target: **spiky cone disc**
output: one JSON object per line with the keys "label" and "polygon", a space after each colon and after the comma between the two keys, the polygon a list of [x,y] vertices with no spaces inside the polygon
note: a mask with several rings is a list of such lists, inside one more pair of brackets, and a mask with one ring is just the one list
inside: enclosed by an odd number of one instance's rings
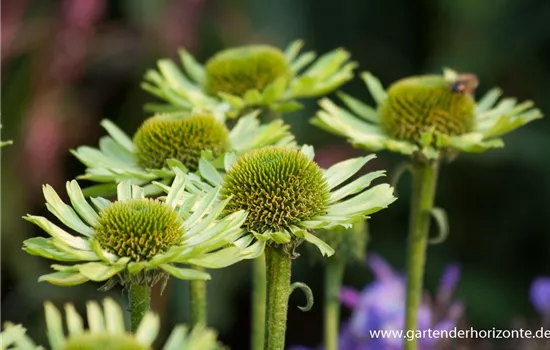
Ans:
{"label": "spiky cone disc", "polygon": [[245,210],[249,213],[245,223],[248,230],[259,233],[266,232],[278,232],[300,222],[305,221],[323,213],[330,195],[327,183],[319,166],[299,150],[282,147],[271,146],[251,151],[240,157],[227,173],[222,186],[221,197],[233,196],[227,207],[228,211]]}
{"label": "spiky cone disc", "polygon": [[182,163],[191,170],[196,170],[202,152],[208,150],[212,151],[213,155],[217,157],[228,149],[229,132],[225,125],[209,114],[198,114],[185,117],[160,115],[147,119],[137,131],[133,140],[136,150],[136,159],[142,167],[152,169],[160,169],[164,167],[168,159],[176,159]]}
{"label": "spiky cone disc", "polygon": [[205,65],[206,73],[206,88],[210,93],[215,94],[221,92],[238,96],[243,96],[248,90],[262,90],[279,78],[290,79],[292,74],[288,63],[283,52],[277,48],[265,45],[252,45],[247,46],[232,48],[222,51],[211,58]]}
{"label": "spiky cone disc", "polygon": [[423,133],[432,132],[449,136],[465,134],[473,130],[475,118],[475,100],[469,92],[456,88],[455,82],[450,82],[440,75],[427,75],[405,78],[391,85],[387,92],[387,97],[380,105],[378,111],[380,118],[381,125],[387,134],[397,139],[407,140],[412,142],[419,143]]}

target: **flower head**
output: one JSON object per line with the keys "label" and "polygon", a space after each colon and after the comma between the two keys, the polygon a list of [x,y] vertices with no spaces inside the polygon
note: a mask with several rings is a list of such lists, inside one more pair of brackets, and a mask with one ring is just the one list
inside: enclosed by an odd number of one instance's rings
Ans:
{"label": "flower head", "polygon": [[117,183],[121,181],[130,181],[134,184],[145,186],[146,195],[160,194],[159,187],[149,184],[157,179],[167,184],[175,177],[171,167],[177,167],[186,171],[197,169],[199,158],[206,152],[215,158],[222,155],[226,151],[231,151],[239,154],[264,145],[295,145],[294,136],[290,133],[288,125],[279,120],[263,125],[259,122],[257,113],[251,113],[239,119],[233,128],[228,131],[222,120],[211,114],[203,113],[179,113],[175,114],[163,114],[147,119],[134,135],[133,140],[109,120],[102,121],[102,125],[110,135],[100,139],[99,148],[81,146],[71,152],[87,167],[86,173],[78,178],[100,183],[84,190],[85,196],[109,196],[116,192]]}
{"label": "flower head", "polygon": [[239,96],[243,95],[250,90],[257,90],[261,91],[274,82],[279,78],[287,80],[291,78],[291,72],[290,67],[283,52],[277,48],[265,45],[256,45],[232,48],[221,51],[207,61],[205,67],[206,76],[205,87],[208,92],[216,94],[221,92]]}
{"label": "flower head", "polygon": [[317,59],[314,52],[299,53],[304,43],[296,40],[283,51],[277,48],[265,45],[252,45],[232,48],[221,51],[208,60],[205,66],[201,65],[185,50],[179,51],[183,67],[182,72],[172,60],[163,59],[158,62],[158,70],[151,70],[146,73],[143,88],[168,103],[167,105],[150,104],[146,108],[156,112],[190,110],[205,110],[226,112],[233,117],[241,116],[243,112],[250,108],[262,107],[279,112],[288,112],[302,107],[295,99],[327,94],[352,78],[356,63],[349,61],[350,54],[342,49],[337,49],[323,55]]}
{"label": "flower head", "polygon": [[245,234],[241,227],[246,219],[246,211],[236,211],[226,216],[221,214],[229,200],[217,201],[220,188],[213,188],[202,196],[192,195],[185,191],[186,182],[182,170],[176,169],[177,175],[164,200],[144,198],[144,188],[125,182],[118,184],[118,201],[112,202],[103,198],[91,198],[92,207],[85,199],[79,186],[75,180],[67,183],[67,190],[72,206],[65,204],[54,190],[47,184],[43,189],[49,211],[68,227],[79,234],[73,235],[43,217],[28,215],[24,218],[50,234],[50,238],[36,237],[24,241],[23,249],[30,254],[67,263],[69,265],[51,265],[56,272],[41,276],[38,280],[64,286],[70,286],[92,281],[108,281],[104,288],[109,288],[118,282],[124,285],[134,283],[152,285],[160,281],[165,282],[170,275],[182,279],[210,279],[208,273],[186,268],[180,268],[176,264],[189,264],[211,268],[221,268],[245,258],[253,258],[261,247],[257,244],[249,245],[240,238]]}
{"label": "flower head", "polygon": [[369,89],[377,105],[375,109],[357,99],[341,92],[340,97],[350,111],[338,106],[327,98],[320,101],[321,109],[313,119],[312,123],[328,131],[345,137],[354,145],[373,151],[384,149],[417,157],[422,160],[433,160],[458,151],[467,152],[481,152],[491,148],[502,147],[504,142],[498,137],[542,116],[541,112],[533,107],[533,103],[529,101],[518,104],[515,98],[506,98],[497,103],[501,93],[499,89],[492,89],[486,95],[476,102],[473,96],[474,91],[477,86],[477,78],[470,74],[459,74],[450,70],[445,70],[443,75],[430,75],[405,78],[391,85],[386,92],[379,80],[369,73],[364,73],[362,77]]}
{"label": "flower head", "polygon": [[147,169],[160,169],[165,167],[167,159],[175,159],[191,170],[196,170],[202,152],[209,149],[216,158],[227,150],[229,142],[229,132],[225,124],[209,114],[199,114],[184,118],[177,118],[161,115],[147,119],[138,130],[132,139],[136,149],[136,159],[138,164]]}
{"label": "flower head", "polygon": [[200,177],[194,174],[187,174],[191,184],[188,190],[199,192],[208,190],[212,186],[221,186],[221,198],[233,197],[226,208],[227,213],[245,209],[249,214],[243,226],[261,243],[288,244],[295,246],[303,241],[316,245],[324,255],[332,255],[335,251],[328,245],[311,232],[315,229],[328,229],[340,226],[349,227],[352,223],[384,208],[394,201],[393,190],[388,184],[380,184],[367,190],[372,180],[384,175],[384,171],[378,171],[366,174],[343,186],[339,186],[356,173],[375,155],[351,159],[338,163],[326,170],[321,169],[313,160],[314,155],[312,146],[304,146],[301,150],[284,147],[270,146],[251,151],[239,157],[226,157],[225,161],[226,175],[222,176],[216,172],[214,166],[202,159],[199,165]]}
{"label": "flower head", "polygon": [[[62,319],[62,313],[50,302],[45,303],[46,324],[50,350],[151,350],[160,329],[159,316],[149,312],[145,315],[135,334],[126,331],[123,313],[119,305],[109,297],[103,301],[103,310],[97,302],[87,302],[87,317],[88,329],[84,329],[84,321],[72,304],[65,304],[66,328],[69,334],[65,334]],[[221,350],[225,348],[216,340],[216,333],[201,326],[197,326],[191,331],[185,326],[179,325],[174,328],[162,349],[167,350],[171,349],[194,350],[202,349],[207,350]],[[36,345],[25,333],[25,329],[20,325],[15,325],[7,323],[2,334],[2,348],[13,349],[38,350],[43,348]]]}

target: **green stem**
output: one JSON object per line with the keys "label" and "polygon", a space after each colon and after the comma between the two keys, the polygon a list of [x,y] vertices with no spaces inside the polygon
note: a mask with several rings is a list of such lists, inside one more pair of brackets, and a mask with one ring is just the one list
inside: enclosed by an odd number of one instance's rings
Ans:
{"label": "green stem", "polygon": [[[416,331],[418,319],[418,311],[420,306],[423,287],[424,270],[431,215],[436,189],[438,166],[437,162],[432,164],[413,164],[413,188],[410,217],[409,236],[407,256],[407,283],[406,310],[405,331]],[[405,350],[417,350],[417,340],[413,339],[405,343]]]}
{"label": "green stem", "polygon": [[135,332],[144,316],[150,309],[150,302],[151,288],[147,285],[131,283],[128,293],[129,299],[131,318],[131,328],[132,332]]}
{"label": "green stem", "polygon": [[325,332],[324,334],[325,350],[338,350],[338,335],[340,311],[340,304],[339,295],[343,279],[345,267],[345,260],[331,258],[327,260],[325,272],[325,294],[324,317],[324,322]]}
{"label": "green stem", "polygon": [[290,286],[291,274],[291,259],[289,255],[279,247],[273,246],[268,246],[265,250],[267,286],[266,312],[265,335],[265,350],[283,350],[285,342],[286,323],[287,319],[288,303],[291,290]]}
{"label": "green stem", "polygon": [[[194,325],[203,324],[201,325],[206,325],[207,321],[207,310],[206,281],[200,280],[190,280],[190,296],[191,318],[191,324]],[[203,270],[202,268],[198,267],[194,267],[194,269]]]}
{"label": "green stem", "polygon": [[266,266],[265,255],[262,255],[252,261],[252,323],[251,346],[251,350],[263,350],[264,346],[265,317],[266,309]]}

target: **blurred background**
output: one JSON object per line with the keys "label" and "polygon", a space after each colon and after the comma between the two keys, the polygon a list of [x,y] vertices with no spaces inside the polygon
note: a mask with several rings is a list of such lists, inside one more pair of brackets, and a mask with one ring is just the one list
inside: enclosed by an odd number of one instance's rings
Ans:
{"label": "blurred background", "polygon": [[[45,207],[40,187],[47,182],[64,194],[64,182],[84,173],[84,168],[68,151],[82,144],[95,146],[105,131],[98,126],[101,119],[110,118],[131,135],[147,116],[142,105],[155,100],[139,87],[144,72],[163,57],[177,58],[177,47],[187,47],[202,63],[216,51],[229,46],[261,42],[283,47],[295,38],[305,38],[306,48],[322,53],[341,46],[351,51],[361,70],[371,70],[386,85],[403,76],[422,73],[437,73],[445,66],[479,75],[480,83],[478,94],[499,85],[508,96],[534,100],[543,113],[550,110],[550,2],[543,0],[464,0],[458,1],[436,0],[277,0],[118,0],[72,0],[54,1],[4,0],[1,4],[1,64],[2,140],[12,139],[15,143],[1,151],[1,217],[2,321],[24,322],[34,339],[44,340],[42,301],[49,299],[58,304],[72,300],[82,311],[85,300],[103,298],[93,283],[70,289],[37,283],[38,276],[50,270],[48,261],[21,252],[21,241],[43,233],[20,218],[27,213],[50,216]],[[531,319],[535,314],[529,301],[528,290],[533,277],[550,273],[550,118],[542,119],[505,136],[506,148],[475,155],[464,155],[442,168],[436,203],[448,211],[451,234],[445,243],[429,248],[426,289],[433,291],[446,264],[459,262],[463,272],[455,298],[463,300],[468,323],[479,328],[508,328],[517,319]],[[249,263],[245,262],[214,274],[209,286],[209,321],[220,333],[221,340],[234,349],[248,349],[250,298]],[[322,338],[322,270],[305,254],[294,263],[293,280],[309,284],[318,301],[311,311],[303,314],[295,306],[305,302],[299,292],[291,297],[287,344],[318,345]],[[403,270],[409,195],[409,177],[405,176],[398,185],[400,200],[370,220],[371,236],[368,252],[378,252],[399,270]],[[305,109],[285,116],[300,142],[316,145],[322,166],[363,152],[348,147],[345,142],[308,124],[315,110],[315,101],[307,101]],[[163,315],[165,333],[176,323],[187,321],[187,283],[172,279],[164,295],[155,295],[153,308]],[[365,265],[349,266],[344,284],[360,288],[373,279]],[[389,169],[390,176],[402,158],[381,151],[371,169]],[[345,91],[371,102],[366,90],[358,78],[343,87]],[[116,288],[107,294],[122,300],[121,290]]]}

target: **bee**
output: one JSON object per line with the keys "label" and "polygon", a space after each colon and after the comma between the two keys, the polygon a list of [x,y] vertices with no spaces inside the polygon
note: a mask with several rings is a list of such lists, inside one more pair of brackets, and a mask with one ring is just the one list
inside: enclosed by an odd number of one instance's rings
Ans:
{"label": "bee", "polygon": [[451,89],[452,92],[461,93],[473,93],[478,86],[478,79],[476,75],[472,74],[460,74],[452,84]]}

